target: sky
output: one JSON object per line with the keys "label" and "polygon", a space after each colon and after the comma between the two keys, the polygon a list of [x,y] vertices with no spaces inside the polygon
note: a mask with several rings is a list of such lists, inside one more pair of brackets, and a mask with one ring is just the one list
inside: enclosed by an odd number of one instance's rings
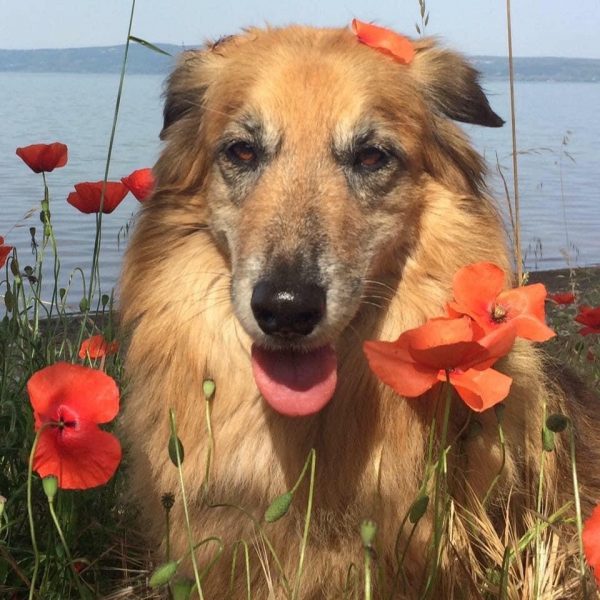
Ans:
{"label": "sky", "polygon": [[[248,25],[279,25],[298,23],[320,26],[345,26],[355,17],[365,21],[372,21],[409,35],[416,35],[415,24],[419,19],[419,0],[296,0],[292,2],[273,0],[137,0],[132,34],[155,43],[173,43],[191,46],[235,32]],[[126,35],[131,5],[130,0],[0,0],[0,49],[60,48],[123,44]],[[600,0],[512,0],[513,46],[515,56],[556,56],[600,58]],[[426,33],[438,36],[448,45],[467,54],[506,55],[506,0],[424,0],[431,16]]]}

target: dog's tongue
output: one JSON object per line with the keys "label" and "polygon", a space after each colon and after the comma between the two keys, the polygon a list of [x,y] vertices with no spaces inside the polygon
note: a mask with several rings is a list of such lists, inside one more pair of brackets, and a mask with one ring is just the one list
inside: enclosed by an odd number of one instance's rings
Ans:
{"label": "dog's tongue", "polygon": [[294,352],[268,351],[253,344],[252,349],[252,366],[254,378],[258,388],[266,401],[273,409],[287,416],[306,416],[317,412],[323,408],[333,396],[337,380],[337,359],[332,346],[326,346],[306,353]]}

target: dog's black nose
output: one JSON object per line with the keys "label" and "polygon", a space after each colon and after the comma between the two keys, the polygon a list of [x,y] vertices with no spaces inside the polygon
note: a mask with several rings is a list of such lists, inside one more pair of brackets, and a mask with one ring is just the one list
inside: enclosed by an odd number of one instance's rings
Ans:
{"label": "dog's black nose", "polygon": [[315,328],[324,316],[326,307],[326,294],[323,288],[315,284],[293,285],[281,286],[267,280],[263,280],[258,282],[254,288],[251,300],[251,307],[255,318],[262,331],[267,334],[283,337],[308,336]]}

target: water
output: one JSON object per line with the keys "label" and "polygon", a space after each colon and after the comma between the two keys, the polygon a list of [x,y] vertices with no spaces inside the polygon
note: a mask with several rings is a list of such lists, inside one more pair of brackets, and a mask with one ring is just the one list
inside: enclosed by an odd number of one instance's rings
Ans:
{"label": "water", "polygon": [[[65,286],[73,269],[80,266],[89,277],[95,229],[95,216],[82,214],[66,203],[66,197],[76,182],[102,179],[119,76],[106,74],[58,74],[0,73],[0,234],[18,249],[22,267],[32,261],[29,227],[36,226],[40,232],[39,203],[42,193],[42,177],[34,175],[15,154],[16,147],[39,142],[61,141],[69,146],[69,165],[50,174],[51,210],[62,261],[61,286]],[[568,264],[588,265],[600,262],[600,114],[600,83],[517,82],[517,101],[520,183],[522,208],[523,246],[529,268],[560,268]],[[162,77],[151,75],[127,75],[109,177],[116,180],[135,169],[153,165],[160,149],[158,137],[162,121]],[[137,202],[130,194],[114,213],[105,216],[101,260],[103,289],[108,290],[116,283],[124,245],[118,243],[119,234],[138,208]],[[488,159],[492,172],[496,167],[496,153],[501,165],[506,167],[510,187],[511,145],[509,124],[500,129],[467,128],[476,146]],[[501,116],[508,118],[508,82],[494,81],[486,84],[492,105]],[[495,175],[490,181],[501,204],[505,205],[502,182]],[[81,297],[81,284],[76,280],[69,297],[71,305],[77,306]]]}

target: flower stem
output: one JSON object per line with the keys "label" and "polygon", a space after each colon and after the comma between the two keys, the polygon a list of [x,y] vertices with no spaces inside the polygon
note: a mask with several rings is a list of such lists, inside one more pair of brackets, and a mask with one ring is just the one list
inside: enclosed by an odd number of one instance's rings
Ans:
{"label": "flower stem", "polygon": [[[297,576],[292,596],[292,600],[295,600],[299,596],[301,578],[303,571],[304,560],[308,539],[312,510],[314,491],[316,464],[316,453],[313,447],[310,452],[310,479],[308,500],[304,531],[300,553]],[[293,493],[303,478],[308,460],[305,467],[291,493]]]}
{"label": "flower stem", "polygon": [[35,526],[33,517],[32,496],[33,462],[40,436],[46,425],[43,425],[37,432],[34,439],[29,458],[27,480],[27,506],[31,541],[34,554],[34,565],[29,593],[29,600],[33,599],[35,592],[35,585],[40,563],[40,558],[35,531]]}
{"label": "flower stem", "polygon": [[[446,458],[446,445],[447,441],[450,411],[452,400],[452,386],[448,383],[443,416],[440,440],[440,456],[436,465],[436,472],[434,496],[434,523],[433,558],[428,577],[425,592],[425,597],[429,597],[433,591],[438,575],[439,565],[441,553],[441,541],[444,519],[441,508],[442,496],[446,490],[447,463]],[[449,382],[449,372],[446,372],[446,383]]]}
{"label": "flower stem", "polygon": [[588,592],[586,578],[586,568],[584,559],[583,542],[582,533],[583,529],[580,498],[576,465],[575,441],[573,423],[569,422],[569,432],[570,454],[572,469],[572,477],[574,493],[574,498],[576,513],[576,520],[578,537],[579,553],[579,569],[583,594],[583,598],[587,600],[588,596]]}
{"label": "flower stem", "polygon": [[[192,533],[183,476],[179,444],[175,444],[175,450],[182,497],[184,513],[192,564],[194,573],[195,581],[200,600],[204,598],[202,590],[199,571],[195,554],[195,548]],[[175,414],[172,408],[169,411],[171,434],[177,440],[177,435]]]}
{"label": "flower stem", "polygon": [[71,554],[55,511],[54,501],[49,499],[49,510],[63,547],[66,556],[75,579],[81,599],[87,598],[89,595],[83,587],[78,573],[75,568]]}

